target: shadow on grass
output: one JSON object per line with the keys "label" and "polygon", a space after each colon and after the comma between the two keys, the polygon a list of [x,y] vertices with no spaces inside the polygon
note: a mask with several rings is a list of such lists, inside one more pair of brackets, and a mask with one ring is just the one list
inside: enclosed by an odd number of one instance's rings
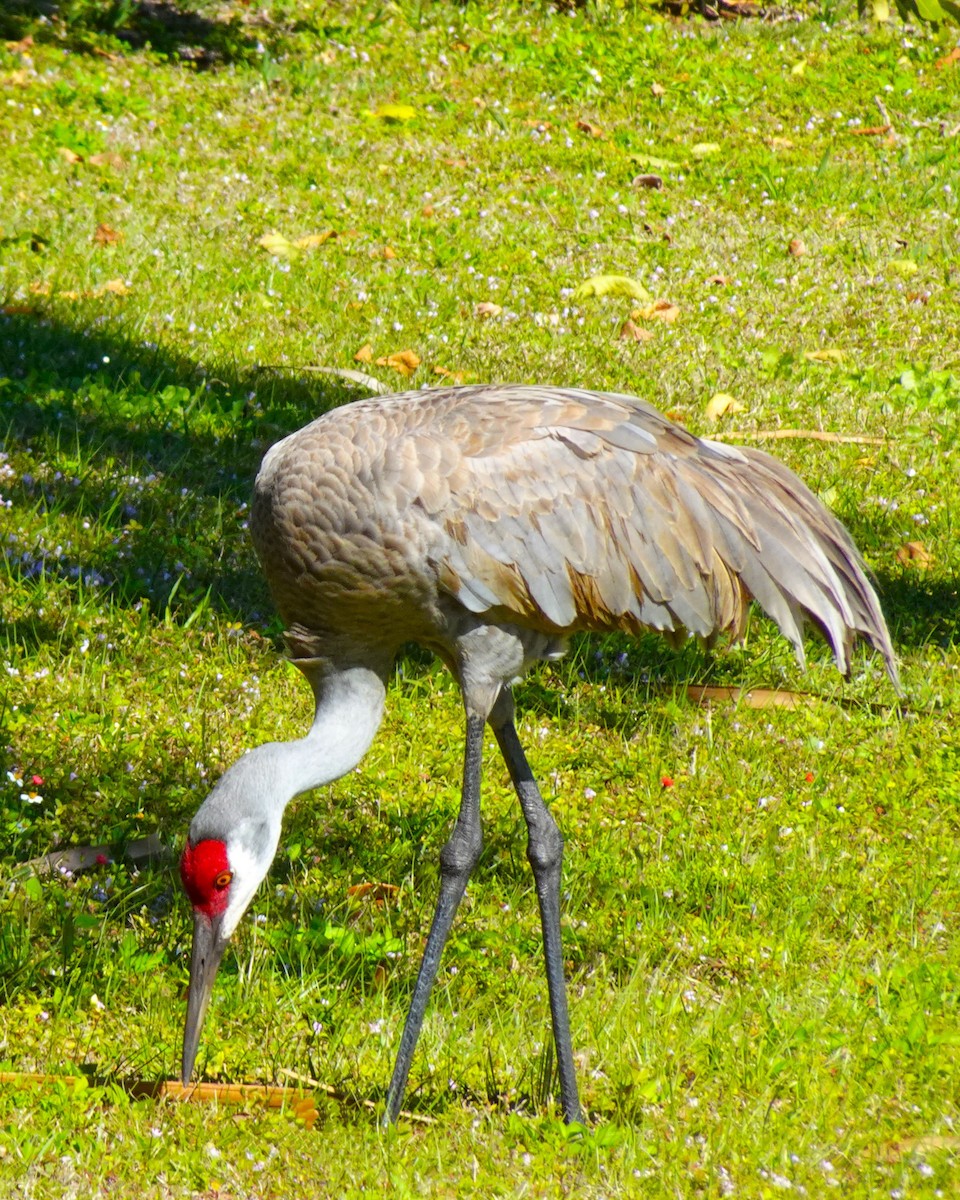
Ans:
{"label": "shadow on grass", "polygon": [[[321,413],[358,395],[328,382],[242,368],[219,368],[216,377],[193,361],[110,328],[77,329],[40,313],[0,315],[0,434],[9,453],[28,446],[37,469],[4,481],[3,493],[11,501],[4,547],[7,571],[22,581],[60,579],[103,590],[128,605],[145,599],[160,612],[174,601],[175,616],[188,617],[203,597],[230,620],[261,621],[272,611],[251,546],[242,528],[256,470],[266,447]],[[94,518],[101,535],[93,551],[64,541],[62,546],[41,545],[25,527],[16,532],[16,516],[37,513],[47,517]],[[3,627],[6,634],[24,634],[34,643],[61,637],[62,630],[38,617],[18,617],[21,628]]]}
{"label": "shadow on grass", "polygon": [[0,38],[19,40],[31,35],[36,41],[52,41],[75,52],[104,53],[104,41],[137,50],[148,48],[172,60],[178,60],[200,69],[211,69],[258,55],[257,39],[234,12],[212,18],[197,11],[195,6],[163,0],[66,0],[62,3],[53,3],[48,0],[6,0],[0,18]]}
{"label": "shadow on grass", "polygon": [[[162,609],[175,593],[180,611],[187,616],[204,597],[229,619],[263,622],[273,612],[250,546],[240,528],[258,464],[267,446],[327,410],[359,394],[325,378],[301,377],[242,365],[218,364],[215,372],[162,346],[136,340],[118,327],[78,328],[40,311],[0,314],[0,428],[9,446],[30,445],[35,458],[46,449],[76,463],[76,473],[38,482],[19,479],[4,486],[14,505],[77,516],[90,512],[122,544],[123,554],[106,549],[84,561],[7,541],[8,568],[23,575],[45,573],[107,586],[123,603],[146,599]],[[960,640],[959,581],[929,572],[895,568],[878,579],[883,606],[901,650],[933,643],[945,647]],[[643,654],[652,656],[650,669],[673,678],[672,663],[701,677],[710,663],[672,652],[658,640],[644,639]],[[841,513],[860,545],[877,546],[897,538],[884,513],[869,525],[858,512]],[[116,479],[121,469],[128,480],[163,479],[155,497],[130,505]],[[563,707],[562,700],[542,694],[527,698],[550,711]],[[59,636],[55,627],[20,630],[34,641]],[[584,671],[591,675],[599,641],[581,656]],[[405,656],[413,673],[426,666],[421,654]]]}

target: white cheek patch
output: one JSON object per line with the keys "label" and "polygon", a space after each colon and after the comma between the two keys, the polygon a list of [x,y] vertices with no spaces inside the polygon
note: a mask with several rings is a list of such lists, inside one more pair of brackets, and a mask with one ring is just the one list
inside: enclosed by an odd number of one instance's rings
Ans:
{"label": "white cheek patch", "polygon": [[[228,847],[228,857],[233,876],[228,904],[224,912],[221,928],[221,933],[224,938],[230,938],[250,904],[257,889],[264,876],[263,859],[252,854],[242,845],[236,844]],[[270,861],[270,856],[265,860],[268,868]]]}

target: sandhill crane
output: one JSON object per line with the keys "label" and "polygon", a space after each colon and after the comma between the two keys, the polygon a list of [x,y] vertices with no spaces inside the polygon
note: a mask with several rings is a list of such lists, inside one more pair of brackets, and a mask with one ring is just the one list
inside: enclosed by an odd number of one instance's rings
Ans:
{"label": "sandhill crane", "polygon": [[826,635],[840,671],[849,672],[851,646],[860,636],[880,653],[895,687],[899,687],[890,636],[859,554],[846,530],[787,467],[761,452],[696,438],[638,398],[566,388],[483,386],[417,392],[360,401],[331,411],[270,448],[256,478],[251,527],[256,549],[287,630],[291,657],[313,686],[316,716],[305,738],[252,748],[226,771],[194,816],[182,857],[180,874],[194,911],[194,935],[182,1064],[184,1083],[192,1074],[202,1024],[221,955],[276,854],[284,809],[292,797],[341,777],[362,759],[381,721],[386,686],[399,646],[412,640],[437,653],[459,682],[467,719],[460,815],[440,856],[440,892],[386,1099],[385,1122],[396,1120],[443,946],[481,848],[480,783],[484,726],[490,724],[521,804],[539,905],[563,1113],[568,1122],[582,1119],[571,1046],[561,947],[559,895],[563,839],[538,790],[515,730],[511,684],[535,661],[559,655],[573,631],[656,630],[670,637],[740,635],[751,597],[773,618],[803,664],[802,622],[809,618]]}

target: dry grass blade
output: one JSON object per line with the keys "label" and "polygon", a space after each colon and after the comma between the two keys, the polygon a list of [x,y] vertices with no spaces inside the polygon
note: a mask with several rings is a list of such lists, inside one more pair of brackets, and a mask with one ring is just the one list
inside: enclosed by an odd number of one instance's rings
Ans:
{"label": "dry grass blade", "polygon": [[[313,1089],[322,1092],[332,1098],[345,1103],[350,1102],[351,1098],[346,1096],[332,1085],[326,1084],[288,1068],[283,1068],[280,1073],[286,1077]],[[437,1123],[434,1118],[406,1110],[401,1110],[399,1116],[413,1123],[424,1125],[433,1125]],[[374,1111],[378,1111],[379,1105],[371,1100],[359,1100],[360,1106]]]}
{"label": "dry grass blade", "polygon": [[829,431],[804,429],[749,430],[729,431],[721,435],[711,435],[717,440],[727,441],[796,439],[801,440],[813,440],[838,444],[853,444],[882,446],[887,444],[889,439],[877,436],[840,434]]}

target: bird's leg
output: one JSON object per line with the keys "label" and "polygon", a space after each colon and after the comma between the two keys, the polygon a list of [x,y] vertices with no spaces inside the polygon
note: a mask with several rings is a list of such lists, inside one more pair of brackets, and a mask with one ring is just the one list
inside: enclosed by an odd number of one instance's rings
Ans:
{"label": "bird's leg", "polygon": [[472,871],[480,856],[482,845],[479,805],[482,747],[485,721],[483,717],[468,712],[461,807],[453,832],[440,854],[441,878],[440,893],[407,1017],[386,1101],[383,1125],[394,1123],[399,1115],[413,1055],[420,1032],[430,994],[436,977],[442,952]]}
{"label": "bird's leg", "polygon": [[544,802],[521,745],[515,728],[513,702],[509,692],[504,689],[489,719],[519,799],[528,830],[528,856],[534,875],[540,912],[552,1023],[560,1081],[561,1101],[565,1121],[569,1123],[584,1121],[579,1098],[573,1056],[563,964],[560,917],[560,890],[563,838],[555,821]]}

